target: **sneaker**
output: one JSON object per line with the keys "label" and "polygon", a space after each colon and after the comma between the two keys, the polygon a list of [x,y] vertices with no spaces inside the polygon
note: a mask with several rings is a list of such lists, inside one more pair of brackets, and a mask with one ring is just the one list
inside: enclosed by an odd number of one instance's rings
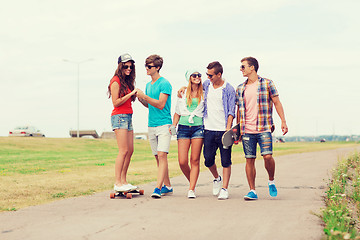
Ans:
{"label": "sneaker", "polygon": [[130,190],[129,186],[125,185],[117,186],[119,185],[114,184],[114,191],[121,192],[129,191]]}
{"label": "sneaker", "polygon": [[151,197],[156,198],[161,198],[161,192],[159,188],[155,188],[153,193],[152,193]]}
{"label": "sneaker", "polygon": [[219,176],[220,180],[214,179],[213,182],[213,195],[216,196],[218,195],[221,189],[222,184],[222,180],[221,176]]}
{"label": "sneaker", "polygon": [[161,188],[161,195],[163,195],[173,193],[173,188],[172,187],[170,188],[165,185]]}
{"label": "sneaker", "polygon": [[189,190],[188,193],[188,198],[196,198],[195,192],[193,190]]}
{"label": "sneaker", "polygon": [[277,190],[275,184],[269,184],[269,193],[271,197],[276,197],[277,195]]}
{"label": "sneaker", "polygon": [[244,195],[244,199],[247,200],[257,200],[258,198],[257,194],[253,193],[255,192],[250,191],[245,197]]}
{"label": "sneaker", "polygon": [[226,190],[228,189],[222,188],[220,191],[218,198],[219,200],[223,200],[228,199],[229,195],[228,191]]}
{"label": "sneaker", "polygon": [[128,185],[125,185],[129,190],[130,191],[136,190],[138,187],[131,184],[126,184]]}

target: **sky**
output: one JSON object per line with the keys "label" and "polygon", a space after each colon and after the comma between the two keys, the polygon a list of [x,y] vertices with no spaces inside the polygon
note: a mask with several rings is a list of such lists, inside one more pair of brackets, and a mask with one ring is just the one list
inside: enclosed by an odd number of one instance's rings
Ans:
{"label": "sky", "polygon": [[[253,56],[259,61],[259,75],[274,81],[284,108],[289,132],[287,136],[345,135],[360,134],[360,116],[359,99],[360,82],[358,71],[360,67],[360,20],[358,13],[360,2],[356,0],[333,1],[303,0],[298,1],[272,0],[245,1],[241,0],[218,1],[210,0],[187,1],[139,0],[134,1],[112,0],[103,1],[85,0],[72,1],[34,0],[4,1],[0,10],[0,136],[7,136],[10,130],[20,125],[34,125],[48,137],[70,137],[69,130],[77,130],[78,96],[79,100],[79,130],[94,129],[100,134],[111,130],[110,116],[113,106],[107,95],[107,87],[116,69],[118,56],[125,53],[132,55],[136,66],[136,87],[144,90],[151,77],[146,75],[144,63],[147,56],[158,53],[165,60],[160,74],[171,82],[173,88],[172,115],[175,109],[177,89],[187,84],[184,75],[188,68],[197,68],[205,76],[207,63],[218,60],[224,67],[223,77],[235,88],[246,80],[239,71],[242,57]],[[135,133],[147,132],[147,110],[137,100],[133,105],[133,123]],[[274,108],[275,134],[280,135],[280,120]],[[79,66],[79,96],[77,89]]]}

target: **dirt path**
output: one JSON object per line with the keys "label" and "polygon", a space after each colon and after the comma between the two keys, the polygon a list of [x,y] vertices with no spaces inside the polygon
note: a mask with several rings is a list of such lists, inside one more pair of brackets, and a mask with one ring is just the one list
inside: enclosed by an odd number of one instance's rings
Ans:
{"label": "dirt path", "polygon": [[221,201],[211,195],[212,187],[210,174],[206,171],[200,174],[195,200],[190,200],[186,197],[188,184],[184,177],[180,176],[172,179],[174,194],[158,200],[150,197],[155,183],[142,186],[145,191],[145,196],[135,196],[132,200],[122,199],[109,200],[109,191],[89,196],[63,200],[49,204],[27,208],[14,212],[0,213],[0,239],[155,239],[321,239],[323,235],[321,221],[312,212],[319,213],[323,204],[322,197],[325,191],[327,181],[330,177],[329,172],[338,159],[355,150],[354,148],[346,148],[326,151],[282,156],[276,158],[276,179],[279,194],[277,198],[270,198],[268,193],[267,176],[262,160],[257,161],[257,189],[259,200],[250,202],[243,201],[243,197],[248,191],[243,164],[234,165],[232,169],[232,176],[229,189],[230,199]]}

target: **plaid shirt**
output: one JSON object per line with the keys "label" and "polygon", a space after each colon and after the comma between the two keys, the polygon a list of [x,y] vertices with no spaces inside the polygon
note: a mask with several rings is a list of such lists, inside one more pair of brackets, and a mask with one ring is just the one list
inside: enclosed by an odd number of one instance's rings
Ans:
{"label": "plaid shirt", "polygon": [[[273,103],[271,98],[279,95],[274,84],[272,80],[264,78],[258,76],[259,86],[258,85],[257,96],[258,112],[256,128],[257,131],[262,132],[270,130],[273,124],[272,111]],[[236,105],[238,105],[240,114],[240,130],[242,136],[245,131],[245,108],[244,95],[245,87],[248,81],[248,80],[238,86],[236,90]]]}

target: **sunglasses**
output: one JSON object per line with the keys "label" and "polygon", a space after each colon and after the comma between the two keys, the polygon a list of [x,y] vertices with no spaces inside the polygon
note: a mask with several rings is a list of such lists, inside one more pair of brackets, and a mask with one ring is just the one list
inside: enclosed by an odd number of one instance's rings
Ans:
{"label": "sunglasses", "polygon": [[[247,67],[245,65],[241,65],[240,68],[242,70],[243,70]],[[250,67],[250,66],[249,65],[249,67]]]}
{"label": "sunglasses", "polygon": [[189,75],[194,78],[199,77],[200,79],[202,75],[199,73],[197,74],[195,74]]}
{"label": "sunglasses", "polygon": [[149,65],[145,65],[146,68],[150,69],[154,67],[157,67],[155,66]]}
{"label": "sunglasses", "polygon": [[127,69],[130,68],[131,70],[135,68],[134,67],[133,65],[129,66],[130,65],[125,65],[124,64],[123,69]]}
{"label": "sunglasses", "polygon": [[206,73],[209,78],[212,78],[214,75]]}

